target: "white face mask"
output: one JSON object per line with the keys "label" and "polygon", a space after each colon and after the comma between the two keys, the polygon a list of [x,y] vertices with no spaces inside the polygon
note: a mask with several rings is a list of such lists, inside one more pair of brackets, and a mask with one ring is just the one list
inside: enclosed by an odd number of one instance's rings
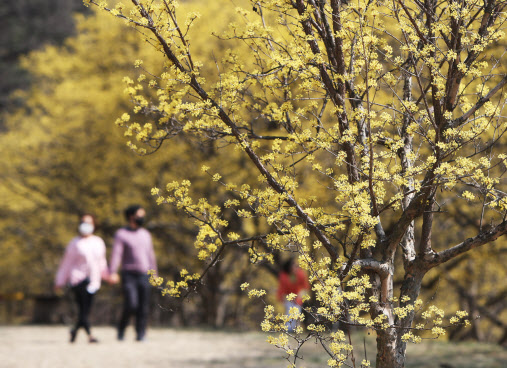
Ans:
{"label": "white face mask", "polygon": [[78,229],[80,234],[84,236],[91,235],[94,231],[94,225],[90,223],[84,222],[80,224]]}

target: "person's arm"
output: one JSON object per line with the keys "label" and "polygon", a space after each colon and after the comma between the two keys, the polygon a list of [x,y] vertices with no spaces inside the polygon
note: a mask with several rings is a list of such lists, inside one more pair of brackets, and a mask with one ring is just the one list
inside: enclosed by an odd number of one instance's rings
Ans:
{"label": "person's arm", "polygon": [[[101,265],[99,259],[99,250],[98,248],[99,244],[88,244],[91,246],[86,249],[85,257],[89,272],[88,274],[89,282],[87,287],[87,291],[91,294],[95,293],[100,287],[101,281]],[[95,237],[93,240],[96,241]]]}
{"label": "person's arm", "polygon": [[100,237],[95,237],[94,240],[95,242],[93,251],[88,252],[87,257],[87,262],[90,272],[90,282],[87,288],[89,293],[95,293],[100,287],[101,283],[101,279],[109,280],[109,272],[107,267],[106,254],[106,250],[104,242]]}
{"label": "person's arm", "polygon": [[303,301],[303,297],[308,293],[310,289],[310,285],[306,274],[302,269],[298,268],[296,272],[297,279],[297,283],[298,295],[296,301],[297,304],[302,305]]}
{"label": "person's arm", "polygon": [[123,255],[124,246],[123,242],[119,236],[117,231],[114,238],[112,252],[110,260],[109,270],[110,276],[110,282],[115,283],[119,282],[119,277],[117,272]]}
{"label": "person's arm", "polygon": [[67,246],[65,252],[58,269],[55,279],[54,285],[55,289],[59,289],[63,287],[67,282],[69,278],[71,269],[72,269],[74,263],[74,259],[77,251],[76,246],[76,241],[74,238]]}
{"label": "person's arm", "polygon": [[148,255],[150,267],[150,270],[154,270],[155,272],[154,276],[155,275],[158,275],[157,265],[156,260],[155,251],[154,253],[154,248],[151,235],[149,235],[149,240]]}
{"label": "person's arm", "polygon": [[286,294],[287,296],[286,274],[282,272],[279,275],[278,285],[278,289],[277,296],[279,300],[279,301],[283,302],[285,301],[284,298]]}
{"label": "person's arm", "polygon": [[106,247],[104,242],[100,237],[100,246],[99,259],[98,259],[101,277],[104,281],[109,279],[109,270],[107,265],[106,254]]}
{"label": "person's arm", "polygon": [[301,287],[302,290],[308,291],[311,289],[306,272],[301,269],[298,271],[300,271]]}

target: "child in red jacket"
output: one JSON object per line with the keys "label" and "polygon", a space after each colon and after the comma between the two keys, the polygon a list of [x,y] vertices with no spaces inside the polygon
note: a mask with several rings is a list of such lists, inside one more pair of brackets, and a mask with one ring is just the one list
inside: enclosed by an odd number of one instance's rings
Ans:
{"label": "child in red jacket", "polygon": [[[301,312],[303,300],[302,299],[303,295],[311,289],[305,272],[300,268],[297,265],[292,258],[285,262],[279,275],[278,299],[284,303],[286,314],[290,315],[290,309],[296,307],[299,313]],[[291,320],[288,324],[288,332],[292,332],[296,326],[295,321]],[[286,297],[291,294],[295,294],[297,297],[289,301]]]}

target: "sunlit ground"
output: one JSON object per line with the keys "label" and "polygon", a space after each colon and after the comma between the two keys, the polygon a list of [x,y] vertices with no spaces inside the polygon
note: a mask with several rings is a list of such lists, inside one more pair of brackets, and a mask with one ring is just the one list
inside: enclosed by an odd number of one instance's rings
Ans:
{"label": "sunlit ground", "polygon": [[[115,338],[115,330],[110,327],[94,327],[93,332],[100,341],[98,344],[88,344],[83,331],[78,337],[77,342],[71,345],[68,341],[68,327],[25,326],[17,327],[1,326],[0,331],[0,368],[7,368],[86,368],[116,367],[129,368],[173,367],[178,368],[278,368],[287,367],[288,362],[283,359],[283,354],[265,342],[266,335],[259,333],[248,333],[166,329],[158,328],[149,330],[148,341],[141,343],[135,342],[133,330],[128,330],[125,341],[119,343]],[[409,347],[408,368],[494,368],[506,367],[507,351],[497,346],[478,344],[450,344],[432,341]],[[298,362],[298,367],[307,368],[326,367],[327,359],[313,342],[309,342],[301,352],[304,360]],[[364,347],[355,359],[359,364],[364,357]],[[366,349],[368,355],[373,354],[373,347],[367,342]]]}

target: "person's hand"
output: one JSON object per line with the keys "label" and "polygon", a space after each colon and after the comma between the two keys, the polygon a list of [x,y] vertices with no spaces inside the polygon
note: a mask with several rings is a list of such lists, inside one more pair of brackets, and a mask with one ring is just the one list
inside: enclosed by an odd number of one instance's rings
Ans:
{"label": "person's hand", "polygon": [[58,286],[54,286],[53,290],[56,295],[59,296],[63,294],[63,290],[62,287]]}
{"label": "person's hand", "polygon": [[108,282],[111,284],[115,284],[119,283],[120,279],[119,275],[117,274],[119,273],[114,273],[110,275],[109,278]]}

